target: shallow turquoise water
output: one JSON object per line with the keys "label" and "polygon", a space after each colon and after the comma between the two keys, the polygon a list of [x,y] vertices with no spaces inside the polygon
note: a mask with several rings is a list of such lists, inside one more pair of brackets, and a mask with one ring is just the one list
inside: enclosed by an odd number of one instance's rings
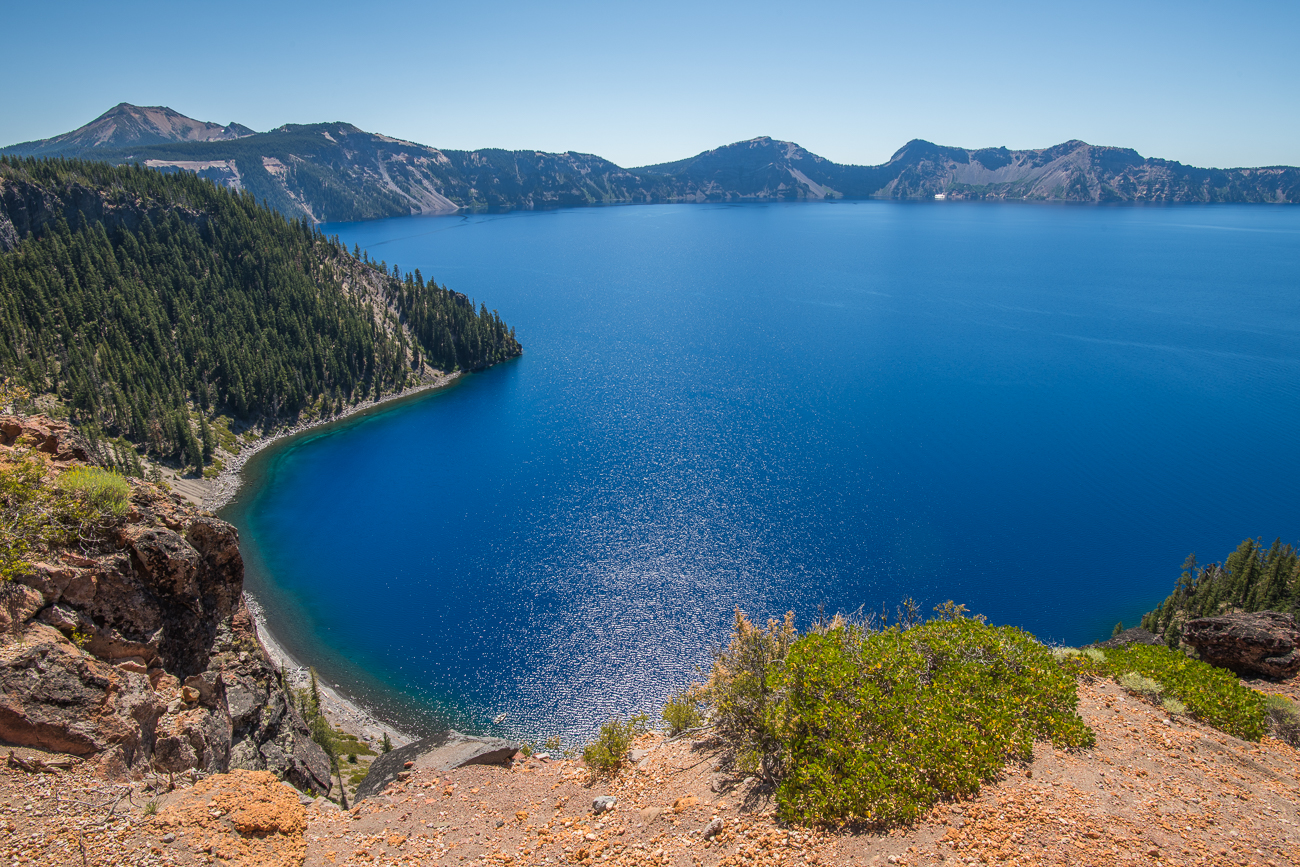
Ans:
{"label": "shallow turquoise water", "polygon": [[421,271],[498,309],[523,340],[526,355],[447,389],[299,438],[252,461],[244,493],[224,514],[241,528],[253,591],[270,607],[274,631],[327,676],[416,729],[451,724],[481,731],[580,738],[607,714],[651,708],[708,660],[738,605],[757,616],[891,606],[908,594],[929,606],[952,597],[997,622],[1021,625],[1047,640],[1078,643],[1106,636],[1117,619],[1131,624],[1170,589],[1188,552],[1218,560],[1247,535],[1296,540],[1300,347],[1300,209],[1269,207],[1125,208],[869,203],[620,207],[492,216],[417,218],[325,227],[382,259]]}

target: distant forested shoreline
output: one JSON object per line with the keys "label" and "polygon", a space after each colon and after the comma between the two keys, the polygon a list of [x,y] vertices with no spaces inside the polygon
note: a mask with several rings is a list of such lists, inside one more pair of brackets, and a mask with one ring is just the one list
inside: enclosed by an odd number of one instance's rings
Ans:
{"label": "distant forested shoreline", "polygon": [[499,314],[415,272],[406,274],[351,254],[304,219],[285,218],[246,192],[232,191],[189,173],[166,174],[146,168],[73,160],[2,157],[0,168],[0,321],[6,339],[0,350],[0,375],[37,397],[46,396],[60,404],[91,439],[111,444],[101,456],[130,472],[139,465],[122,447],[200,468],[211,462],[219,433],[212,428],[218,417],[276,419],[332,415],[355,403],[404,389],[443,372],[480,369],[521,354],[523,348]]}

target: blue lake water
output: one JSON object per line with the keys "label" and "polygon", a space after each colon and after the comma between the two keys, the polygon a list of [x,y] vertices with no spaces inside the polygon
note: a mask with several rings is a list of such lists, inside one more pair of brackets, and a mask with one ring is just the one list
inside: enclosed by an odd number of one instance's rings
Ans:
{"label": "blue lake water", "polygon": [[251,461],[243,493],[224,513],[241,528],[252,592],[268,606],[273,630],[327,678],[421,732],[447,723],[478,731],[579,740],[607,715],[654,708],[725,640],[735,605],[756,616],[891,607],[908,595],[929,606],[949,598],[1050,641],[1075,644],[1103,638],[1118,619],[1130,625],[1170,590],[1187,553],[1220,560],[1246,536],[1299,537],[1300,208],[1253,206],[1130,208],[864,202],[825,204],[636,206],[327,225],[327,232],[483,301],[516,327],[526,355],[455,385],[300,437]]}

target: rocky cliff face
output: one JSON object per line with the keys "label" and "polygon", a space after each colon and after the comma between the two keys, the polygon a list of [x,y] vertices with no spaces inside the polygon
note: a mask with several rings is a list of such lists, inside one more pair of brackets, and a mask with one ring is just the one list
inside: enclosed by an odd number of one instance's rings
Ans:
{"label": "rocky cliff face", "polygon": [[898,150],[887,163],[876,166],[843,165],[829,161],[794,144],[763,137],[708,151],[683,161],[630,170],[645,178],[658,177],[678,196],[700,200],[717,199],[933,198],[1013,200],[1092,202],[1300,202],[1300,169],[1289,167],[1201,169],[1166,160],[1144,158],[1132,149],[1096,146],[1077,140],[1042,149],[1013,151],[1005,148],[966,149],[913,140]]}
{"label": "rocky cliff face", "polygon": [[[142,481],[132,480],[128,513],[103,538],[85,539],[77,547],[44,549],[30,572],[0,586],[0,738],[10,743],[97,758],[110,772],[145,766],[161,771],[271,770],[300,788],[329,792],[329,761],[294,708],[282,680],[257,641],[243,597],[243,566],[235,528]],[[0,464],[28,449],[45,456],[51,479],[86,456],[68,426],[46,419],[0,418]]]}
{"label": "rocky cliff face", "polygon": [[122,226],[133,231],[138,230],[146,218],[157,225],[171,212],[176,212],[188,223],[199,225],[207,223],[207,214],[183,208],[170,207],[158,200],[144,200],[120,192],[106,193],[73,182],[56,189],[13,178],[0,178],[0,253],[9,252],[29,233],[38,234],[62,220],[75,229],[83,221],[90,223],[101,222],[108,231]]}

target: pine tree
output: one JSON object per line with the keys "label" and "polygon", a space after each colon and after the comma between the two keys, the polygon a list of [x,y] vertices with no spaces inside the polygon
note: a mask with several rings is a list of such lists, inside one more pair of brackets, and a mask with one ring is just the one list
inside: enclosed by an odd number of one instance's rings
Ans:
{"label": "pine tree", "polygon": [[321,710],[321,701],[316,670],[313,667],[309,669],[310,675],[310,699],[311,703],[310,708],[312,715],[320,714]]}

